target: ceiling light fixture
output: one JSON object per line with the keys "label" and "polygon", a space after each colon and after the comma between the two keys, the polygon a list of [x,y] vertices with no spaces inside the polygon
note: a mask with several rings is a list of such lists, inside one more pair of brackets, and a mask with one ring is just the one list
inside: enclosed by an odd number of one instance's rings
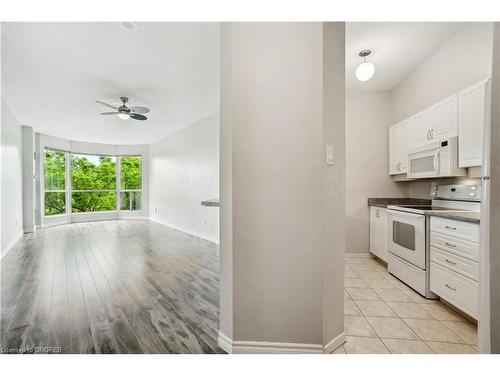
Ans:
{"label": "ceiling light fixture", "polygon": [[374,64],[366,61],[366,57],[371,54],[371,50],[366,50],[360,51],[359,56],[363,58],[363,62],[357,66],[355,74],[357,79],[360,81],[367,81],[373,77],[375,70]]}
{"label": "ceiling light fixture", "polygon": [[124,111],[119,113],[118,112],[118,117],[121,119],[126,120],[130,118],[130,114],[128,112]]}

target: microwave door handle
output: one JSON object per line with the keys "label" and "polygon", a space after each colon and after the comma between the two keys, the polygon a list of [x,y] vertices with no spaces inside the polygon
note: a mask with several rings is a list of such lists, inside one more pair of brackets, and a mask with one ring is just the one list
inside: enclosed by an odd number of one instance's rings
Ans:
{"label": "microwave door handle", "polygon": [[440,174],[440,162],[439,158],[440,150],[438,149],[435,153],[433,162],[434,166],[434,170],[437,176],[438,175]]}

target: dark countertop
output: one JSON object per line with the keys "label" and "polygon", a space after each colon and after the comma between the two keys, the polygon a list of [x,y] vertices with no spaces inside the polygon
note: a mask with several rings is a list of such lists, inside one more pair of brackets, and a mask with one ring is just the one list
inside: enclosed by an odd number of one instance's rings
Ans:
{"label": "dark countertop", "polygon": [[378,207],[385,208],[390,205],[430,205],[432,201],[429,199],[407,198],[368,198],[368,206],[374,206]]}
{"label": "dark countertop", "polygon": [[215,198],[207,200],[201,202],[202,207],[203,206],[212,207],[219,207],[219,198]]}
{"label": "dark countertop", "polygon": [[458,220],[476,223],[480,223],[480,212],[474,211],[430,211],[425,214],[431,216],[443,217]]}

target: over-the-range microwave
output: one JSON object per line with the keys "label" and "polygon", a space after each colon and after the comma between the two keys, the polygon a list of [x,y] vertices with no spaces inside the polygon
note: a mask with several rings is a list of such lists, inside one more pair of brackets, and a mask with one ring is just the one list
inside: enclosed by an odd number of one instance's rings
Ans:
{"label": "over-the-range microwave", "polygon": [[407,178],[422,178],[445,177],[464,176],[468,174],[466,168],[458,168],[458,137],[453,137],[448,139],[415,148],[409,150],[408,161],[408,169]]}

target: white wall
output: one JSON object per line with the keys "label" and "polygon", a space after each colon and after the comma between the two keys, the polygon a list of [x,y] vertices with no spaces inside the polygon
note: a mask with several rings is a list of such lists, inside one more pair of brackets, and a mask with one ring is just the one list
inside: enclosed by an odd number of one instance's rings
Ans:
{"label": "white wall", "polygon": [[395,124],[437,102],[481,80],[491,76],[492,64],[492,53],[493,23],[472,22],[468,24],[395,86],[390,92],[391,108],[391,123]]}
{"label": "white wall", "polygon": [[[221,208],[225,214],[221,221],[221,333],[234,341],[310,344],[320,347],[343,332],[344,220],[344,24],[331,24],[325,31],[323,23],[231,23],[222,26],[221,102],[221,149],[225,158],[221,162]],[[334,145],[335,165],[325,165],[325,144]]]}
{"label": "white wall", "polygon": [[369,208],[366,201],[370,197],[391,197],[395,198],[408,196],[408,183],[394,183],[389,174],[389,139],[388,130],[391,124],[389,94],[386,92],[376,91],[364,92],[352,91],[346,93],[346,228],[346,252],[369,252]]}
{"label": "white wall", "polygon": [[35,176],[35,165],[34,152],[36,151],[35,146],[35,135],[31,126],[22,126],[22,159],[23,189],[22,199],[23,201],[23,229],[24,233],[30,233],[34,232],[36,227],[35,218],[36,202],[35,181],[33,177]]}
{"label": "white wall", "polygon": [[325,150],[328,145],[334,146],[334,165],[327,165],[323,159],[323,250],[322,264],[323,286],[323,339],[324,351],[330,352],[344,342],[344,311],[343,307],[344,285],[344,273],[343,266],[345,262],[346,240],[346,187],[345,183],[346,175],[346,141],[345,106],[345,22],[324,22],[323,27],[323,96],[322,100],[323,114],[323,158]]}
{"label": "white wall", "polygon": [[[468,24],[399,83],[390,93],[391,124],[394,124],[418,112],[435,103],[460,91],[481,80],[491,76],[492,69],[493,23],[483,22],[474,22]],[[416,198],[430,198],[431,180],[409,183],[409,196]],[[460,181],[458,180],[447,181],[451,183]]]}
{"label": "white wall", "polygon": [[494,26],[494,45],[492,69],[491,133],[490,140],[490,201],[486,202],[489,206],[489,222],[481,221],[481,230],[483,235],[481,241],[486,240],[486,246],[482,248],[480,260],[481,264],[480,273],[480,298],[478,336],[479,352],[483,354],[500,354],[500,287],[500,250],[500,230],[500,183],[500,128],[500,23],[496,22]]}
{"label": "white wall", "polygon": [[5,101],[2,98],[1,129],[1,202],[1,249],[3,253],[22,233],[23,217],[22,194],[22,128],[12,111]]}
{"label": "white wall", "polygon": [[219,208],[201,206],[201,201],[219,197],[219,113],[207,117],[164,138],[150,145],[150,218],[172,227],[218,243],[219,239]]}

